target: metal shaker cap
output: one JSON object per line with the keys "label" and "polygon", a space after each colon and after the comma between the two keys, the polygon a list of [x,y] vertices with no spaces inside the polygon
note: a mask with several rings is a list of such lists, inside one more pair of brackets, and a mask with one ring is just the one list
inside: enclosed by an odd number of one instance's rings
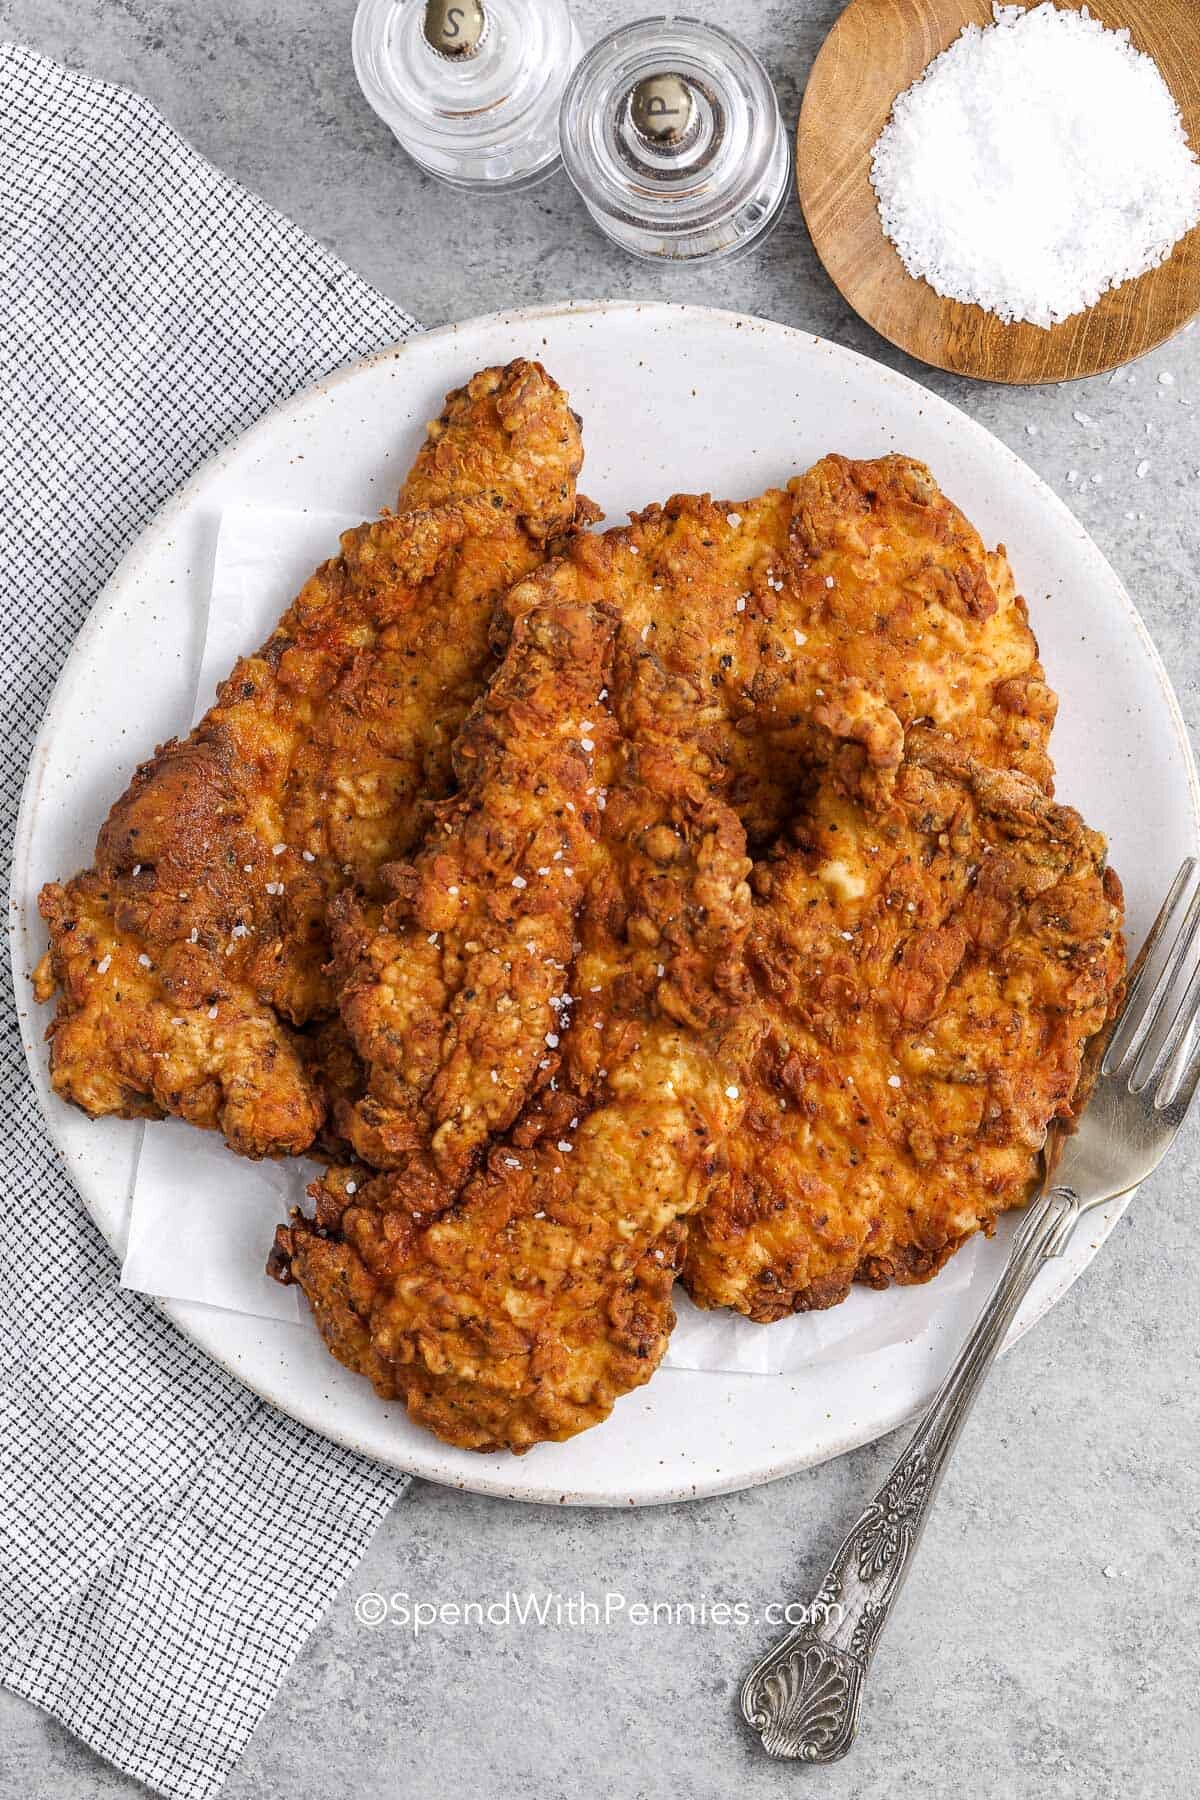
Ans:
{"label": "metal shaker cap", "polygon": [[700,121],[691,87],[683,76],[675,73],[663,73],[643,77],[635,84],[630,95],[630,112],[633,125],[642,137],[659,146],[678,147]]}
{"label": "metal shaker cap", "polygon": [[424,13],[423,30],[426,43],[440,55],[457,58],[471,57],[479,50],[487,28],[487,18],[481,0],[427,0]]}

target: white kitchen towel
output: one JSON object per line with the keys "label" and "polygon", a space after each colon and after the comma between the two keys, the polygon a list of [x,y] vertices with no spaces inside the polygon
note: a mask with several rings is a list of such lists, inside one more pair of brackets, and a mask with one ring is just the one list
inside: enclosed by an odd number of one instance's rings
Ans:
{"label": "white kitchen towel", "polygon": [[[14,1007],[28,1004],[28,970],[15,970],[15,995],[4,958],[0,1108],[0,1181],[6,1222],[0,1233],[0,1680],[53,1714],[117,1767],[178,1800],[202,1800],[220,1788],[293,1658],[407,1480],[321,1440],[256,1400],[191,1346],[140,1296],[118,1288],[116,1263],[87,1218],[48,1139],[24,1066]],[[416,330],[414,322],[293,225],[213,169],[141,97],[75,75],[24,48],[0,45],[0,778],[5,888],[15,816],[32,738],[59,667],[103,581],[152,513],[208,453],[275,403],[341,364]]]}

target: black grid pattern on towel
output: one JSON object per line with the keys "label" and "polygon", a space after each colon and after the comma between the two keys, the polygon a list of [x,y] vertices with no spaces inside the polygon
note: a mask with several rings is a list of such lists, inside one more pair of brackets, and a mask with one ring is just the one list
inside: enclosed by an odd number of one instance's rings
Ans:
{"label": "black grid pattern on towel", "polygon": [[[337,1448],[260,1403],[195,1350],[142,1298],[118,1289],[116,1268],[50,1147],[24,1065],[7,956],[3,960],[0,1180],[6,1219],[0,1254],[0,1681],[49,1711],[119,1768],[178,1800],[202,1800],[220,1788],[292,1660],[406,1480]],[[22,47],[0,45],[0,803],[6,892],[16,811],[33,735],[66,652],[104,581],[151,514],[207,454],[275,403],[351,359],[414,332],[415,322],[297,228],[208,165],[139,96],[79,77]]]}

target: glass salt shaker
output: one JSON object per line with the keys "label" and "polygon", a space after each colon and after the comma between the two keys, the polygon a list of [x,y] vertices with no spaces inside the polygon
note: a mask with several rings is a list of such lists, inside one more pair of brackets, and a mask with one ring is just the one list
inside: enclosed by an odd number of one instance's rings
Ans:
{"label": "glass salt shaker", "polygon": [[409,154],[425,171],[459,187],[509,191],[533,185],[553,172],[559,163],[558,120],[562,91],[583,48],[564,0],[360,0],[353,25],[352,50],[356,73],[365,97]]}
{"label": "glass salt shaker", "polygon": [[724,30],[687,17],[656,17],[618,28],[596,44],[576,67],[562,100],[561,155],[567,172],[600,229],[636,256],[681,260],[730,260],[761,242],[780,216],[791,178],[789,147],[771,80],[753,52]]}

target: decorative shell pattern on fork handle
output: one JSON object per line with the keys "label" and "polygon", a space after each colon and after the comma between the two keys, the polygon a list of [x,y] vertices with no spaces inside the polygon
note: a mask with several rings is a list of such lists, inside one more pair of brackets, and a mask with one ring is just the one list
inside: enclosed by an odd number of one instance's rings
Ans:
{"label": "decorative shell pattern on fork handle", "polygon": [[741,1688],[741,1711],[772,1756],[818,1763],[836,1761],[848,1751],[856,1733],[865,1677],[878,1639],[910,1567],[948,1458],[974,1399],[1039,1268],[1064,1248],[1079,1214],[1078,1198],[1070,1188],[1055,1187],[1042,1194],[1023,1218],[1007,1264],[970,1339],[898,1462],[844,1539],[802,1623],[780,1641],[753,1669]]}

